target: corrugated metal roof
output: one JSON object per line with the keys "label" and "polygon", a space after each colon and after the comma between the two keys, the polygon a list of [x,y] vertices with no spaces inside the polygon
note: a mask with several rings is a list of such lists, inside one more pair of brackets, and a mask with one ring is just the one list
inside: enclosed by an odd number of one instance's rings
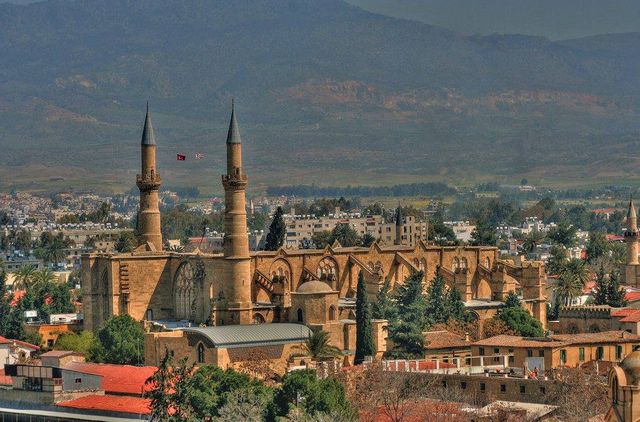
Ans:
{"label": "corrugated metal roof", "polygon": [[273,323],[271,324],[233,325],[228,326],[184,328],[183,331],[188,332],[197,333],[206,337],[218,348],[229,348],[246,347],[292,343],[297,343],[305,341],[311,334],[311,330],[306,326],[301,324],[287,323]]}

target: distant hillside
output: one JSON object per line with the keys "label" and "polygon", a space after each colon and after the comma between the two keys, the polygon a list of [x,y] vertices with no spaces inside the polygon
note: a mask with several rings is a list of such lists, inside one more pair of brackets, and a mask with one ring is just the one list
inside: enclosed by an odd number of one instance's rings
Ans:
{"label": "distant hillside", "polygon": [[[379,185],[440,180],[453,184],[481,180],[518,180],[525,175],[532,182],[580,184],[638,178],[638,158],[630,152],[638,149],[640,83],[638,34],[623,34],[553,43],[543,38],[523,36],[466,36],[420,23],[376,15],[336,0],[52,0],[25,6],[0,4],[0,160],[0,186],[117,189],[129,189],[138,165],[138,142],[145,101],[150,101],[160,149],[163,179],[172,185],[196,185],[206,190],[219,189],[218,176],[223,170],[223,146],[230,99],[236,97],[252,188],[294,183]],[[175,162],[175,153],[206,153],[205,161]]]}
{"label": "distant hillside", "polygon": [[640,31],[640,2],[635,0],[446,0],[346,0],[351,4],[358,6],[370,11],[394,17],[415,20],[469,34],[513,33],[543,36],[554,40],[574,38],[607,33],[616,33]]}

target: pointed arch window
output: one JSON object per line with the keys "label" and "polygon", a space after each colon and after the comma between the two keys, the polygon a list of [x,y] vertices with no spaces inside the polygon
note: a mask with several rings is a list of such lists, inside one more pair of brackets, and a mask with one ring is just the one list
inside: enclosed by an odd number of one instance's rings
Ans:
{"label": "pointed arch window", "polygon": [[201,343],[199,343],[197,349],[197,362],[200,363],[205,363],[205,348],[203,344]]}

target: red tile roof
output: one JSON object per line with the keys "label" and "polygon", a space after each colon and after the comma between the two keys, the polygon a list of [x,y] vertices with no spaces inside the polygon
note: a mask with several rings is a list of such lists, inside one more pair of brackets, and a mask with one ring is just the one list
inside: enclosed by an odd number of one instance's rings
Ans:
{"label": "red tile roof", "polygon": [[520,347],[539,348],[547,348],[562,347],[570,345],[597,343],[597,344],[616,343],[640,343],[640,336],[623,331],[607,331],[596,333],[558,334],[543,338],[531,338],[507,335],[499,335],[481,340],[472,344],[475,346]]}
{"label": "red tile roof", "polygon": [[640,292],[627,292],[625,295],[625,299],[628,301],[635,301],[640,300]]}
{"label": "red tile roof", "polygon": [[139,397],[104,395],[90,395],[76,399],[57,403],[56,406],[87,410],[93,410],[119,412],[145,415],[150,414],[150,400]]}
{"label": "red tile roof", "polygon": [[640,312],[640,309],[622,308],[611,313],[612,318],[613,317],[625,317],[632,314],[639,312]]}
{"label": "red tile roof", "polygon": [[40,347],[29,343],[18,340],[7,339],[7,338],[0,336],[0,344],[12,344],[14,343],[25,348],[28,348],[35,351],[40,350]]}
{"label": "red tile roof", "polygon": [[427,344],[426,347],[427,350],[445,349],[456,348],[470,348],[471,342],[465,340],[465,337],[445,330],[440,331],[431,331],[423,333]]}
{"label": "red tile roof", "polygon": [[124,394],[133,395],[141,395],[145,389],[150,389],[152,386],[145,386],[146,380],[154,374],[158,367],[144,366],[140,367],[127,365],[103,364],[80,362],[71,362],[63,367],[67,369],[90,374],[99,375],[103,376],[102,387],[106,393]]}
{"label": "red tile roof", "polygon": [[640,322],[640,311],[637,312],[632,314],[631,314],[620,319],[619,322]]}

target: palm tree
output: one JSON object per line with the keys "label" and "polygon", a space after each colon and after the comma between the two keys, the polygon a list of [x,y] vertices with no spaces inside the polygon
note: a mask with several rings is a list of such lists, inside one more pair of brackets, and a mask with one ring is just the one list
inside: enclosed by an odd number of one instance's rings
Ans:
{"label": "palm tree", "polygon": [[582,282],[576,274],[569,271],[565,271],[560,274],[556,288],[556,293],[558,297],[562,300],[565,306],[571,305],[572,299],[580,295],[584,286]]}
{"label": "palm tree", "polygon": [[579,259],[574,258],[568,261],[564,266],[561,273],[566,272],[572,273],[580,284],[584,287],[587,282],[589,278],[589,273],[588,269],[586,265],[586,261]]}
{"label": "palm tree", "polygon": [[13,290],[20,290],[28,288],[32,283],[35,275],[37,271],[35,265],[25,265],[20,268],[14,273]]}
{"label": "palm tree", "polygon": [[64,249],[64,246],[61,240],[56,239],[48,245],[45,249],[44,254],[45,262],[57,264],[63,261],[66,256]]}
{"label": "palm tree", "polygon": [[527,234],[524,241],[522,248],[525,254],[533,253],[537,247],[545,238],[545,234],[535,230]]}
{"label": "palm tree", "polygon": [[41,285],[51,283],[55,283],[58,279],[54,272],[49,269],[43,269],[34,273],[33,280],[33,285]]}
{"label": "palm tree", "polygon": [[321,330],[311,333],[302,348],[306,354],[308,354],[314,361],[321,360],[329,360],[339,356],[343,353],[338,348],[330,344],[329,333],[328,332]]}

